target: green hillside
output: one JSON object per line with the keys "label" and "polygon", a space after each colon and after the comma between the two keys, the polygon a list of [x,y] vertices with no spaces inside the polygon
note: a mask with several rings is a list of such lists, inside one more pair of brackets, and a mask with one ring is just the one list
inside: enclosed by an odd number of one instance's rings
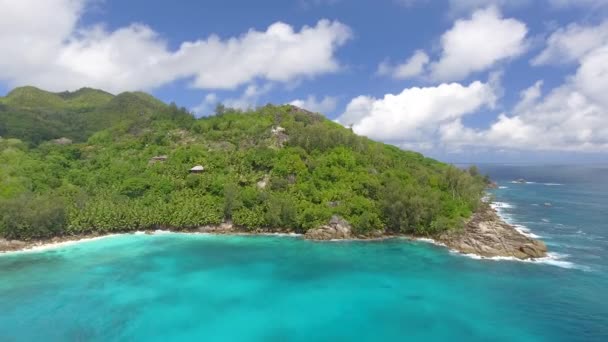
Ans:
{"label": "green hillside", "polygon": [[116,96],[103,91],[89,88],[83,88],[74,92],[52,93],[29,86],[17,88],[9,93],[6,97],[0,97],[0,137],[18,138],[31,145],[37,145],[42,142],[63,137],[80,142],[84,141],[93,133],[126,121],[147,121],[162,117],[171,117],[179,109],[167,105],[147,94],[138,92],[123,93]]}
{"label": "green hillside", "polygon": [[[94,89],[83,89],[73,93],[49,93],[29,87],[15,90],[1,100],[0,125],[4,130],[0,144],[0,235],[10,238],[33,239],[53,236],[163,228],[187,229],[228,220],[247,229],[274,229],[287,228],[300,232],[324,224],[334,215],[342,216],[351,223],[357,235],[369,235],[376,231],[428,235],[458,227],[478,206],[485,182],[474,168],[465,172],[413,152],[406,151],[361,137],[322,116],[291,106],[266,106],[247,113],[229,109],[210,117],[196,119],[183,110],[167,105],[145,93],[126,93],[115,96]],[[50,140],[63,136],[74,139],[74,143],[59,144]],[[201,164],[205,171],[193,175],[188,169]],[[79,124],[87,134],[79,136],[75,129]]]}
{"label": "green hillside", "polygon": [[112,94],[103,91],[90,88],[83,88],[74,92],[67,92],[55,93],[49,92],[29,86],[14,89],[8,93],[6,97],[0,98],[0,102],[8,106],[15,108],[48,111],[65,109],[80,110],[93,109],[105,104],[113,98]]}

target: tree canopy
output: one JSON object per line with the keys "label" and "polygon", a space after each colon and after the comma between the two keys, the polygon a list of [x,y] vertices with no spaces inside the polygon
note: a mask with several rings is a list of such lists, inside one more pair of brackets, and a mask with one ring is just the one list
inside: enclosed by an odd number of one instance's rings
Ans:
{"label": "tree canopy", "polygon": [[[197,119],[185,110],[173,104],[167,105],[145,93],[126,93],[115,96],[98,90],[85,89],[72,93],[50,93],[28,87],[15,90],[0,101],[0,235],[10,238],[32,239],[63,235],[162,228],[185,229],[231,220],[235,224],[249,229],[264,228],[289,228],[300,232],[325,223],[334,215],[342,216],[351,223],[357,234],[366,234],[379,229],[399,233],[427,235],[458,227],[477,208],[486,181],[475,168],[464,171],[414,152],[406,151],[362,137],[316,113],[311,113],[289,105],[277,106],[270,105],[244,112],[220,106],[217,115]],[[198,175],[189,173],[190,167],[201,164],[206,170]],[[54,139],[64,137],[71,139],[73,143],[58,144]]]}

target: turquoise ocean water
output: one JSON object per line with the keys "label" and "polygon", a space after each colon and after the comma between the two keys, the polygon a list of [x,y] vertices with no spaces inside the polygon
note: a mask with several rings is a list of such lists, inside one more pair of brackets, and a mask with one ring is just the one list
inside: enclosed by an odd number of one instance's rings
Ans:
{"label": "turquoise ocean water", "polygon": [[[172,234],[116,236],[43,251],[0,255],[0,341],[168,341],[189,340],[212,341],[405,341],[608,341],[608,168],[581,166],[571,167],[482,166],[502,187],[492,192],[500,212],[523,231],[540,236],[552,250],[552,256],[540,262],[481,260],[455,254],[428,243],[403,241],[314,243],[294,237],[262,236],[255,237]],[[522,177],[535,183],[513,184],[510,180]]]}

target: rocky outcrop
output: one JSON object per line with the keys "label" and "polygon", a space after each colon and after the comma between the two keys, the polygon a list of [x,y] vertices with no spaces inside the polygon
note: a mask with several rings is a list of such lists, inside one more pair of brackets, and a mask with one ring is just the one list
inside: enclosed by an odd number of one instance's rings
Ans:
{"label": "rocky outcrop", "polygon": [[445,233],[440,235],[437,240],[452,249],[462,253],[479,255],[485,257],[514,257],[520,259],[529,259],[545,257],[547,254],[547,247],[543,242],[526,236],[519,232],[512,226],[503,221],[498,215],[495,210],[485,204],[469,221],[462,230]]}
{"label": "rocky outcrop", "polygon": [[256,183],[257,188],[260,189],[265,189],[269,183],[270,181],[270,177],[267,173],[261,180]]}
{"label": "rocky outcrop", "polygon": [[226,234],[235,232],[236,230],[235,226],[231,223],[233,222],[227,221],[229,222],[224,222],[218,225],[210,225],[202,226],[197,229],[198,232],[205,233]]}
{"label": "rocky outcrop", "polygon": [[21,250],[27,247],[27,243],[22,241],[14,240],[8,240],[0,238],[0,251],[14,251]]}
{"label": "rocky outcrop", "polygon": [[334,216],[330,220],[328,224],[315,228],[310,229],[305,233],[304,238],[311,240],[324,240],[343,239],[347,239],[352,238],[352,229],[349,223],[345,220],[338,216]]}
{"label": "rocky outcrop", "polygon": [[53,144],[60,145],[68,145],[72,144],[72,140],[71,139],[64,137],[60,137],[62,138],[55,139],[51,141]]}
{"label": "rocky outcrop", "polygon": [[280,148],[284,146],[289,140],[289,136],[286,133],[284,128],[280,126],[276,126],[271,129],[272,136],[275,138],[275,147],[279,147]]}

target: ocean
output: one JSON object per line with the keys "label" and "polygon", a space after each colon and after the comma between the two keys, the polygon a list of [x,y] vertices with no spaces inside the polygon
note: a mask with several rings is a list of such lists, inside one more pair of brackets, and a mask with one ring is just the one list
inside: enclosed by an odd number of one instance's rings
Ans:
{"label": "ocean", "polygon": [[[490,192],[495,205],[502,216],[523,232],[541,238],[550,248],[551,256],[536,262],[478,259],[457,254],[423,241],[414,242],[398,239],[370,242],[312,242],[289,236],[221,236],[186,234],[122,235],[68,245],[58,248],[0,255],[0,341],[405,341],[608,341],[608,167],[579,166],[480,165],[480,169],[498,182],[499,188]],[[511,183],[516,178],[525,178],[529,184]]]}

